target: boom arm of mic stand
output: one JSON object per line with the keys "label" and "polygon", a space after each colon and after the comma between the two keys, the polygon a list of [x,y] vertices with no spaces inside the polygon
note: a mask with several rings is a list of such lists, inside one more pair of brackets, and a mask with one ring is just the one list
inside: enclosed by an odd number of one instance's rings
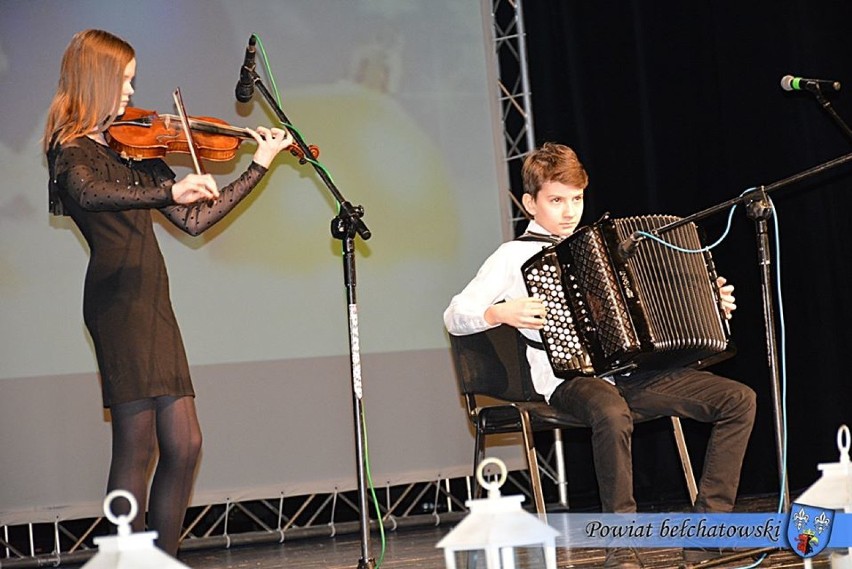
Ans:
{"label": "boom arm of mic stand", "polygon": [[[354,206],[343,198],[341,193],[323,169],[313,164],[314,169],[325,184],[337,202],[340,208],[338,216],[351,225],[362,239],[367,240],[371,237],[371,232],[362,220],[363,210],[360,206]],[[287,124],[292,124],[278,105],[255,71],[251,69],[252,79],[258,91],[263,95],[282,123]],[[306,157],[312,155],[307,145],[295,129],[290,132],[295,142]]]}
{"label": "boom arm of mic stand", "polygon": [[736,205],[747,205],[756,199],[764,199],[756,194],[765,194],[808,178],[852,161],[852,152],[786,178],[747,192],[739,196],[690,215],[658,228],[650,232],[657,236],[691,222],[702,220]]}

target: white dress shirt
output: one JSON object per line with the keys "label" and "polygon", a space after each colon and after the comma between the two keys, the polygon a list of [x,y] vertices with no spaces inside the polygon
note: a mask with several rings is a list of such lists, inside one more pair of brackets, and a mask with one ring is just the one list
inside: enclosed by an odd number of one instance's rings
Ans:
{"label": "white dress shirt", "polygon": [[[535,254],[551,244],[543,241],[516,241],[504,242],[492,255],[487,258],[475,276],[461,292],[454,297],[444,313],[444,322],[448,332],[454,335],[469,335],[495,327],[486,321],[484,315],[486,310],[492,305],[500,301],[530,296],[527,291],[521,270],[522,265]],[[563,380],[554,375],[545,351],[527,346],[526,353],[535,390],[549,401],[550,395]],[[540,334],[536,330],[520,329],[521,334],[534,341],[541,342]],[[549,235],[548,231],[532,220],[526,231]]]}

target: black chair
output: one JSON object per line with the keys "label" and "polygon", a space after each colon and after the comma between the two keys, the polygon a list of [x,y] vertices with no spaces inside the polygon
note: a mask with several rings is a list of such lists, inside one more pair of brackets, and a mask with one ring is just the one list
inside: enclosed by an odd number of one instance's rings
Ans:
{"label": "black chair", "polygon": [[[485,437],[489,435],[518,432],[522,434],[532,493],[537,513],[546,513],[537,454],[533,439],[533,432],[585,426],[559,412],[534,391],[526,356],[526,346],[516,328],[504,325],[471,335],[449,337],[460,391],[465,400],[470,419],[476,432],[473,473],[485,456]],[[697,489],[679,417],[671,416],[674,434],[691,502],[695,502]],[[634,414],[634,423],[660,418]],[[491,401],[483,402],[486,397]]]}

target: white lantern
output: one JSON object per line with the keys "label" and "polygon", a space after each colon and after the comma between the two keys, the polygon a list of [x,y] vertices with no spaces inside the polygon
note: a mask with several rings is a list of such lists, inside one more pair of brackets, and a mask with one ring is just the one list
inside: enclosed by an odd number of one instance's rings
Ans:
{"label": "white lantern", "polygon": [[[797,498],[796,502],[828,509],[841,510],[845,513],[852,513],[852,462],[850,462],[850,430],[845,424],[838,429],[837,443],[840,453],[839,462],[822,464],[817,466],[822,472],[822,477]],[[830,563],[831,569],[852,569],[852,548],[848,548],[843,554],[839,552],[832,552],[830,556]],[[810,558],[806,558],[803,566],[807,569],[812,567]]]}
{"label": "white lantern", "polygon": [[[154,541],[158,535],[155,531],[132,534],[129,524],[137,514],[137,503],[132,494],[123,490],[115,490],[107,495],[104,500],[104,512],[109,521],[118,526],[118,536],[97,537],[94,541],[100,551],[81,568],[86,569],[166,569],[189,568],[155,546]],[[110,504],[116,497],[123,497],[130,502],[130,512],[126,515],[116,516],[111,512]]]}
{"label": "white lantern", "polygon": [[[435,546],[444,549],[447,569],[456,569],[456,551],[485,551],[487,569],[514,569],[514,547],[538,547],[544,549],[545,565],[547,569],[557,569],[555,539],[559,532],[531,514],[523,510],[520,505],[524,498],[522,495],[501,497],[499,488],[506,480],[507,472],[505,464],[497,458],[490,458],[481,462],[476,473],[480,485],[488,490],[488,498],[465,502],[471,512]],[[496,464],[501,472],[498,481],[487,483],[483,477],[483,468],[490,463]]]}

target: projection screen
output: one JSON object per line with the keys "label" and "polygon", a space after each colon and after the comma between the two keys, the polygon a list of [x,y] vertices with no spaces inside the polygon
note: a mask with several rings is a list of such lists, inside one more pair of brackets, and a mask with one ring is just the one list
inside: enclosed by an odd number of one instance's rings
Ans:
{"label": "projection screen", "polygon": [[[469,474],[473,444],[452,371],[441,314],[449,301],[508,232],[498,191],[504,171],[489,38],[490,15],[481,13],[479,2],[355,0],[258,0],[247,2],[200,0],[150,0],[145,2],[9,0],[0,3],[0,321],[0,525],[100,515],[109,459],[109,421],[102,407],[94,353],[82,320],[82,283],[89,252],[70,221],[47,213],[47,167],[40,146],[45,114],[56,85],[61,55],[74,32],[89,28],[104,28],[128,40],[136,48],[138,67],[132,106],[173,113],[171,91],[180,86],[189,115],[218,117],[236,126],[271,125],[276,117],[259,94],[248,104],[236,103],[233,92],[249,35],[258,34],[272,72],[270,77],[257,59],[265,85],[279,89],[281,107],[306,141],[319,147],[320,159],[347,200],[362,207],[373,238],[356,242],[357,299],[366,419],[373,481],[381,486]],[[199,238],[185,237],[155,212],[155,226],[169,271],[173,301],[191,364],[205,444],[193,501],[194,505],[355,488],[354,428],[346,300],[339,242],[329,234],[336,204],[311,167],[288,156],[278,160],[260,188],[223,223]],[[253,145],[245,142],[236,161],[208,167],[222,185],[234,178],[248,165]],[[168,159],[180,176],[188,172],[187,159]]]}

